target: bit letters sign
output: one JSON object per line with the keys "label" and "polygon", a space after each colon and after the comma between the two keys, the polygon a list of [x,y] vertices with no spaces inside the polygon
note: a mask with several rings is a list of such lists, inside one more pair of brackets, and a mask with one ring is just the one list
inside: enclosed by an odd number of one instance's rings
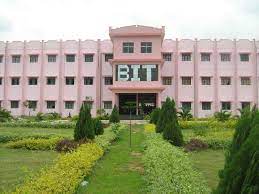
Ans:
{"label": "bit letters sign", "polygon": [[116,81],[158,81],[158,65],[154,64],[118,64],[120,65],[116,65]]}

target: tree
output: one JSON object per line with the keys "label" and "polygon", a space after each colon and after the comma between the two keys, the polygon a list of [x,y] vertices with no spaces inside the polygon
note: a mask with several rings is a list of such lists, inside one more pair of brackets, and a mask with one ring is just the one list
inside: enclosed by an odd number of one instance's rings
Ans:
{"label": "tree", "polygon": [[151,112],[150,119],[150,123],[152,123],[156,125],[158,121],[161,109],[160,108],[156,108]]}
{"label": "tree", "polygon": [[168,97],[166,104],[164,112],[163,111],[164,115],[160,115],[164,117],[164,120],[165,124],[163,130],[163,138],[167,140],[171,143],[176,146],[182,146],[183,144],[183,137],[178,121],[177,113],[175,105],[175,103],[172,99],[172,102]]}
{"label": "tree", "polygon": [[114,107],[110,116],[109,122],[112,123],[119,123],[120,121],[119,116],[119,112],[116,105],[114,105]]}
{"label": "tree", "polygon": [[193,117],[189,108],[185,108],[181,107],[180,109],[182,110],[178,112],[180,118],[186,121],[190,120],[192,117]]}
{"label": "tree", "polygon": [[77,141],[83,139],[94,139],[95,133],[93,123],[93,121],[91,117],[90,108],[88,105],[82,104],[81,108],[80,109],[79,118],[76,124],[76,126],[74,132],[74,139]]}
{"label": "tree", "polygon": [[245,193],[251,194],[255,193],[259,193],[259,143],[259,114],[258,110],[254,109],[251,111],[248,109],[243,111],[238,121],[232,143],[228,153],[226,156],[226,160],[225,164],[224,169],[219,172],[220,181],[216,190],[214,193],[220,194]]}
{"label": "tree", "polygon": [[220,112],[216,112],[214,113],[214,117],[219,121],[224,122],[228,120],[229,120],[229,119],[231,115],[231,113],[225,110],[221,110]]}
{"label": "tree", "polygon": [[166,111],[169,111],[170,98],[167,97],[166,100],[167,101],[163,104],[161,109],[160,112],[156,126],[156,132],[158,133],[162,133],[164,128],[165,128],[165,119]]}
{"label": "tree", "polygon": [[101,120],[98,118],[94,118],[93,120],[95,132],[95,135],[102,135],[104,132],[103,126]]}

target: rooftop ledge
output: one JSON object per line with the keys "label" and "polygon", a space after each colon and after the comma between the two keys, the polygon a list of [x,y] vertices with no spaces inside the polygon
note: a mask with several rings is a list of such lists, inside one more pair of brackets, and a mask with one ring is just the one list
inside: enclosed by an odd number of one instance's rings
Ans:
{"label": "rooftop ledge", "polygon": [[166,88],[163,86],[155,86],[149,85],[141,86],[131,85],[133,86],[126,85],[128,86],[124,85],[126,86],[110,86],[109,89],[114,92],[125,93],[153,93],[162,91]]}
{"label": "rooftop ledge", "polygon": [[125,59],[122,58],[118,59],[111,59],[108,61],[112,64],[124,62],[122,63],[137,63],[135,64],[140,63],[153,63],[162,64],[164,63],[164,59],[158,58],[154,58],[142,59],[144,58],[136,59]]}

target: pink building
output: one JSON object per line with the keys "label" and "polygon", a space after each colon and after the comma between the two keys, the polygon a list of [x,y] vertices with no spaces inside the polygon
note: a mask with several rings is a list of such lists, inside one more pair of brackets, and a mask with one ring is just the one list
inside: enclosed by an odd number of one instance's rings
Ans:
{"label": "pink building", "polygon": [[142,26],[126,26],[109,30],[111,40],[89,40],[6,42],[0,42],[0,105],[11,111],[13,115],[22,115],[35,114],[39,112],[57,112],[65,116],[77,114],[83,101],[92,105],[92,114],[95,115],[97,109],[104,108],[106,112],[110,112],[114,104],[118,105],[121,114],[129,114],[124,102],[131,101],[136,103],[138,107],[132,114],[139,114],[143,111],[148,112],[155,107],[159,107],[168,96],[174,98],[178,107],[190,107],[195,117],[206,117],[221,109],[228,110],[236,115],[237,109],[259,103],[258,92],[259,41],[251,40],[228,40],[224,39],[218,40],[192,40],[186,39],[180,40],[164,39],[165,29]]}

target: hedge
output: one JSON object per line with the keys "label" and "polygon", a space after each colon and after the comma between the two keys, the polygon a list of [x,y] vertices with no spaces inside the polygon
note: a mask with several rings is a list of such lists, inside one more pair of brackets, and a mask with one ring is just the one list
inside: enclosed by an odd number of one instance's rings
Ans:
{"label": "hedge", "polygon": [[162,139],[161,135],[154,133],[148,133],[146,140],[146,148],[144,152],[144,163],[145,173],[144,177],[147,184],[147,192],[156,194],[160,193],[185,194],[197,194],[210,193],[210,189],[208,188],[206,183],[203,177],[196,171],[192,167],[191,161],[186,153],[180,148],[175,147],[170,144]]}

